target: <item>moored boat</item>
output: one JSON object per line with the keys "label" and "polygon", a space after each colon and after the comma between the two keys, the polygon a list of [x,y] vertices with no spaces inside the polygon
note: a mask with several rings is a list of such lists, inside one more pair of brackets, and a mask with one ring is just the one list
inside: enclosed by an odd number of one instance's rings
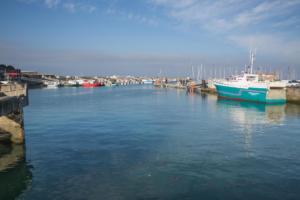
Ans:
{"label": "moored boat", "polygon": [[44,84],[45,84],[47,88],[58,88],[60,85],[60,83],[55,81],[45,81]]}
{"label": "moored boat", "polygon": [[272,82],[263,80],[261,80],[259,75],[253,73],[254,54],[251,51],[251,57],[250,72],[242,73],[244,74],[237,76],[233,76],[230,80],[219,81],[215,82],[216,89],[219,97],[237,100],[248,101],[252,101],[264,103],[286,103],[286,84],[280,81],[276,81]]}
{"label": "moored boat", "polygon": [[142,83],[145,84],[153,84],[154,81],[151,79],[142,79]]}
{"label": "moored boat", "polygon": [[100,82],[96,81],[86,81],[81,85],[86,88],[91,88],[104,86],[104,84]]}
{"label": "moored boat", "polygon": [[79,87],[80,85],[75,81],[77,80],[69,80],[63,85],[66,87]]}

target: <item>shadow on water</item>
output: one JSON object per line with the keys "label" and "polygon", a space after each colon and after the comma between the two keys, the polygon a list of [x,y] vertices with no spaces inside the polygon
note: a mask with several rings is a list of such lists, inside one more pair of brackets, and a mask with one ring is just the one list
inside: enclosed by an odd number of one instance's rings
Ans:
{"label": "shadow on water", "polygon": [[0,144],[0,199],[3,200],[16,199],[30,184],[32,179],[32,175],[30,167],[26,162],[25,153],[25,147],[22,145],[18,145]]}

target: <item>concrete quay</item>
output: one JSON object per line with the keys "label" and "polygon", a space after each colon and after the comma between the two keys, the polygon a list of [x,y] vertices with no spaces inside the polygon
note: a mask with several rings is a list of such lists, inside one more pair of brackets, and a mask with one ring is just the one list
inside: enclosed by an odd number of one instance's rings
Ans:
{"label": "concrete quay", "polygon": [[23,144],[25,139],[24,132],[23,111],[23,107],[28,105],[28,94],[27,85],[16,83],[9,83],[7,84],[1,84],[0,87],[0,142],[8,142],[18,144]]}
{"label": "concrete quay", "polygon": [[296,87],[296,86],[292,87],[287,87],[286,90],[286,94],[287,102],[300,104],[300,86]]}

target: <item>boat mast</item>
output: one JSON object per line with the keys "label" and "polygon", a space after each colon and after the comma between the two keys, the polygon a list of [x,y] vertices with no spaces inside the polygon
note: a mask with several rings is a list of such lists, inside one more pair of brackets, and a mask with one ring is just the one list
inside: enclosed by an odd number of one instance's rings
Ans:
{"label": "boat mast", "polygon": [[251,49],[250,51],[250,73],[253,74],[253,69],[255,57],[255,51],[254,53]]}
{"label": "boat mast", "polygon": [[192,79],[195,80],[194,71],[193,65],[192,67]]}

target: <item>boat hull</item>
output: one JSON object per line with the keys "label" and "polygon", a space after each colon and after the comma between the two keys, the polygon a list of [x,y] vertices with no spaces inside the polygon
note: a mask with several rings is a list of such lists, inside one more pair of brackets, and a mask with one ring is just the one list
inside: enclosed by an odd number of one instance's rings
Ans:
{"label": "boat hull", "polygon": [[91,88],[100,87],[104,85],[100,83],[99,83],[83,83],[83,85],[82,86],[86,88]]}
{"label": "boat hull", "polygon": [[220,97],[237,100],[244,101],[249,101],[265,103],[274,103],[272,104],[281,103],[285,103],[287,99],[283,98],[268,98],[268,94],[269,90],[266,88],[254,88],[256,87],[242,88],[225,85],[219,84],[215,84],[217,91],[217,92]]}

